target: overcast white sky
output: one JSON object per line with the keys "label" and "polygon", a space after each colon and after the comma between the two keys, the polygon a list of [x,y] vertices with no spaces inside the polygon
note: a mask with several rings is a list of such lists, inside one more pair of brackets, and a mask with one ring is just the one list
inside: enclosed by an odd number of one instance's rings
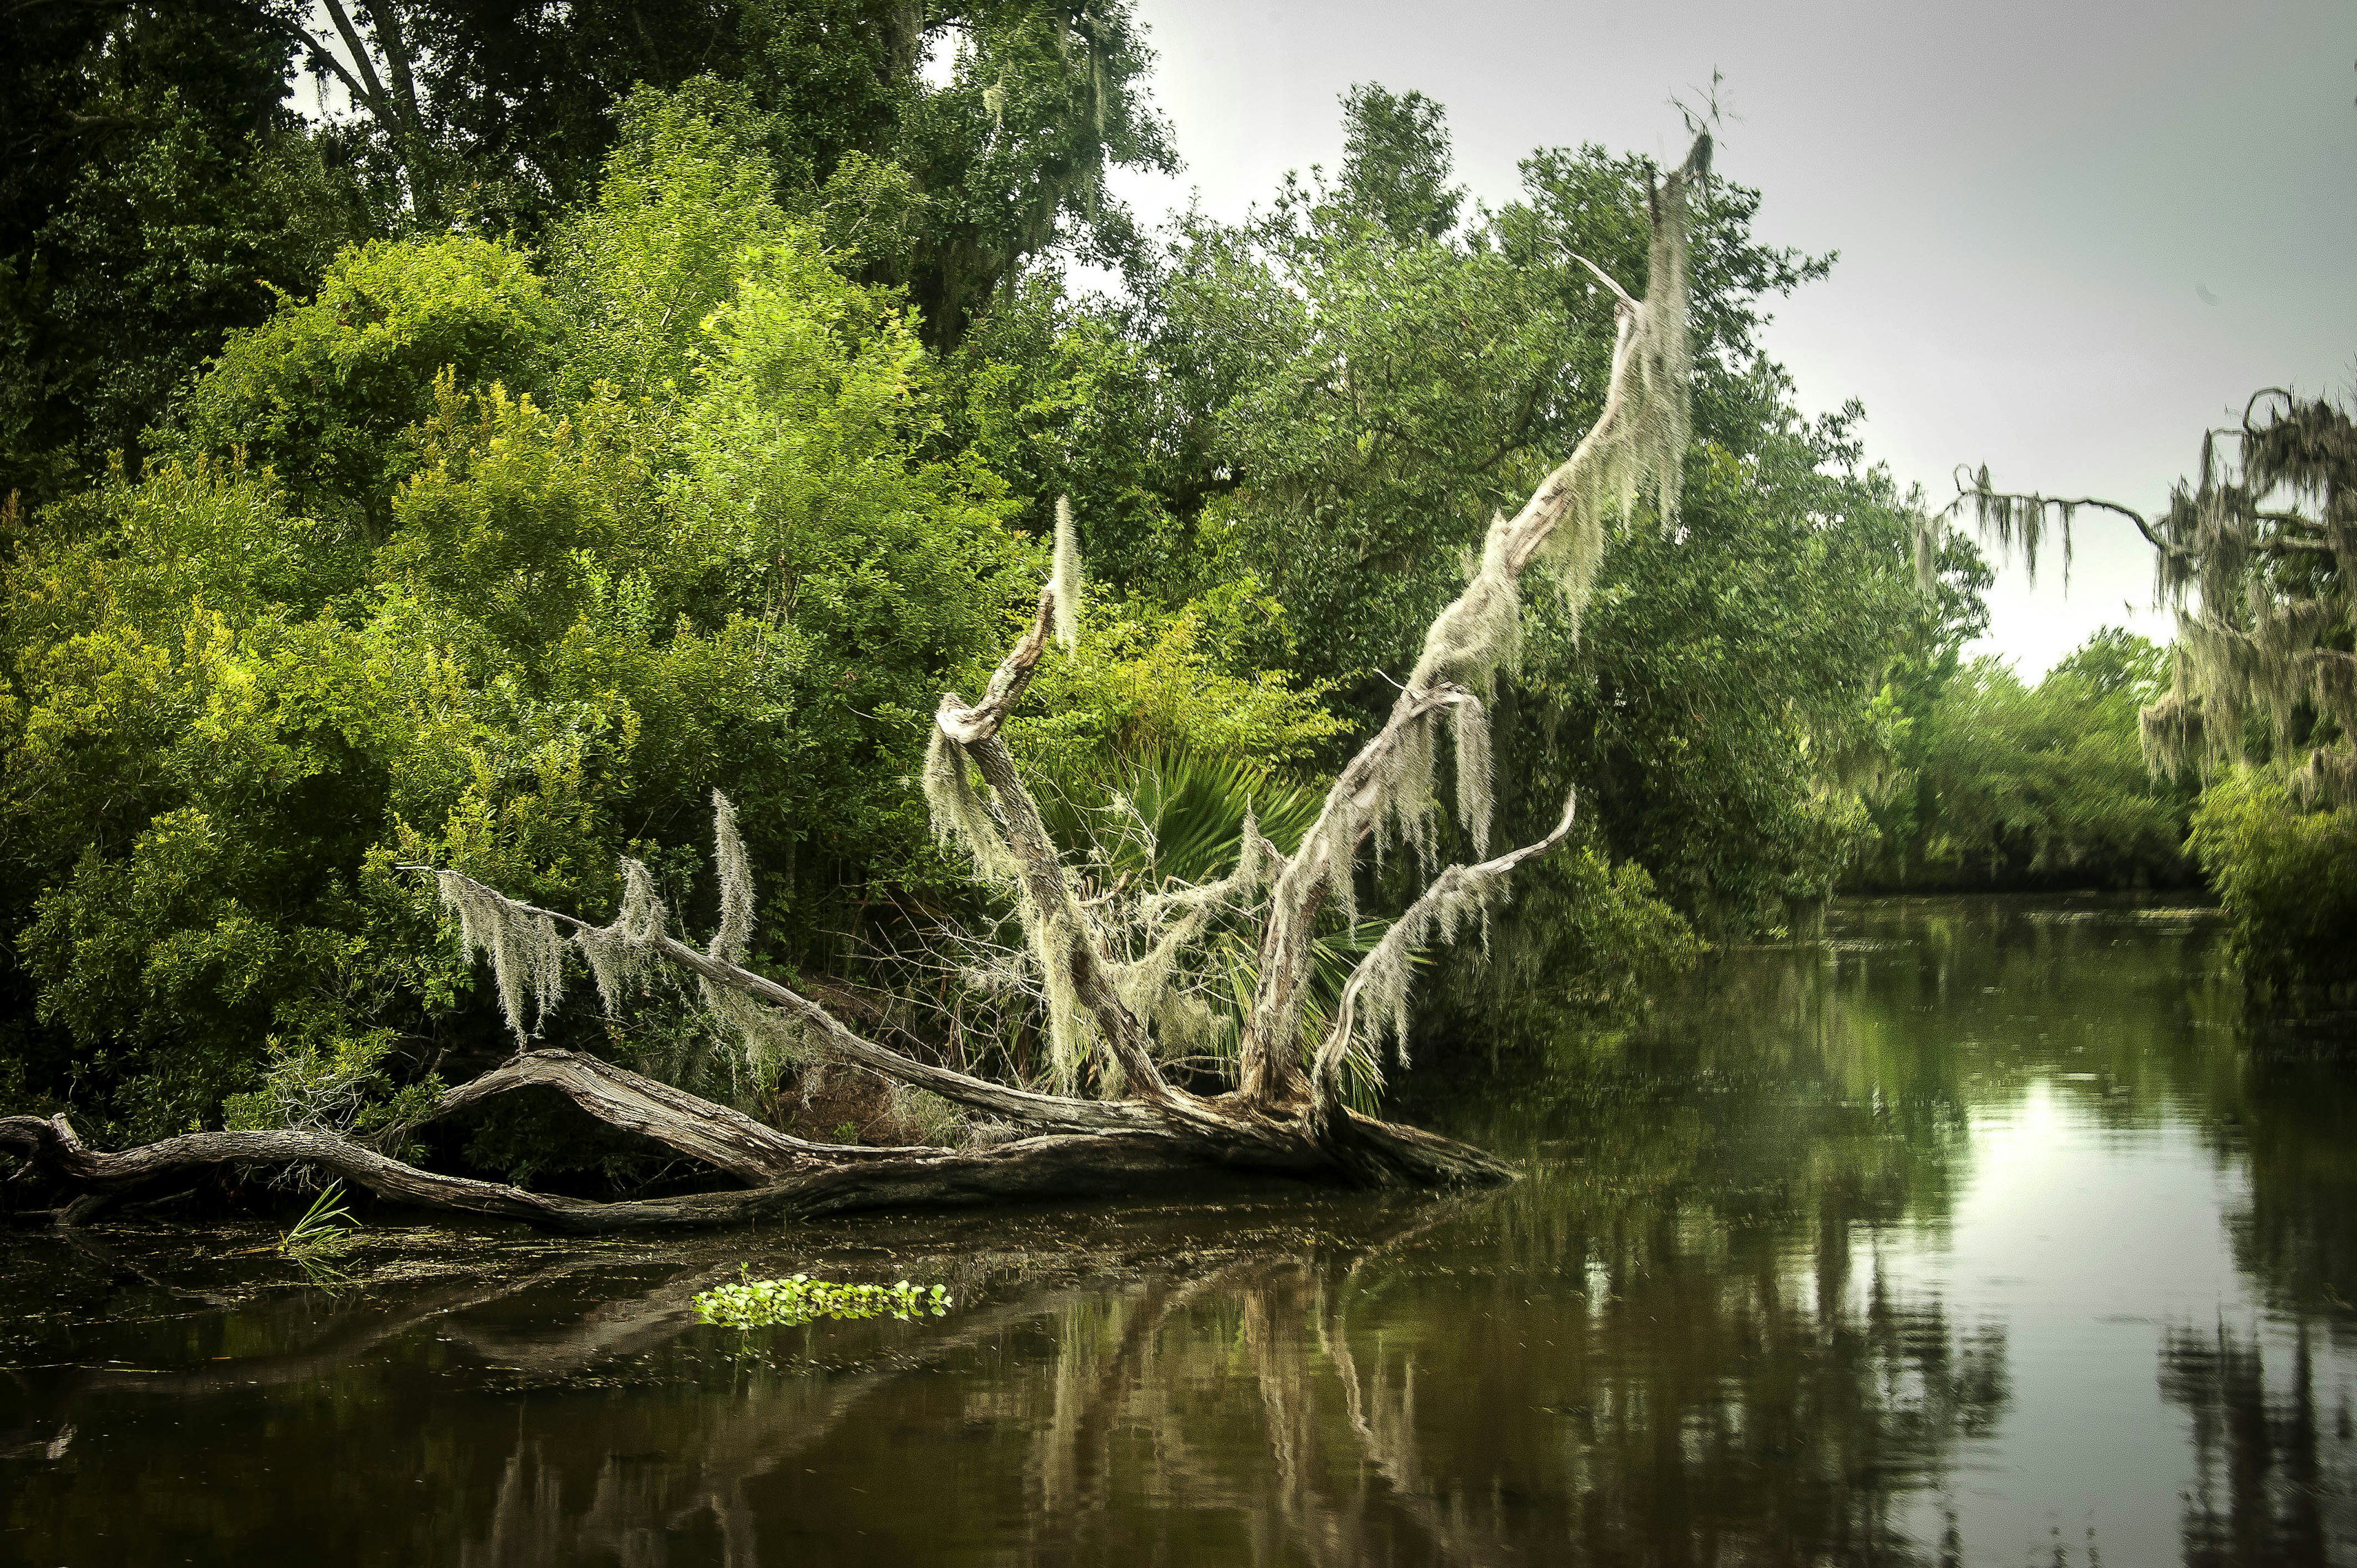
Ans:
{"label": "overcast white sky", "polygon": [[[1285,169],[1340,160],[1339,95],[1356,81],[1422,91],[1448,106],[1463,180],[1493,202],[1516,190],[1515,161],[1534,147],[1591,142],[1677,158],[1685,134],[1667,99],[1726,74],[1719,171],[1762,190],[1765,239],[1842,255],[1832,277],[1783,304],[1769,340],[1813,412],[1861,398],[1871,453],[1940,496],[1956,462],[1987,460],[2000,483],[2157,506],[2194,457],[2201,432],[2265,384],[2349,393],[2357,356],[2357,0],[1977,0],[1969,5],[1834,0],[1804,5],[1374,0],[1138,0],[1159,58],[1155,90],[1188,166],[1176,180],[1128,178],[1119,188],[1148,218],[1183,205],[1190,189],[1222,217],[1265,199]],[[2150,554],[2125,525],[2083,520],[2070,591],[2049,567],[2032,590],[2018,567],[2000,573],[1988,645],[2035,675],[2105,621],[2168,635],[2149,607]]]}

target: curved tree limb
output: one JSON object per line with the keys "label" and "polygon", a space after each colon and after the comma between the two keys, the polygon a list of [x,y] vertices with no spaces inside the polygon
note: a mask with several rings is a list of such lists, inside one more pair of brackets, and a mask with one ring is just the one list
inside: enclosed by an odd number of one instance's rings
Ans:
{"label": "curved tree limb", "polygon": [[995,794],[1012,854],[1031,908],[1025,920],[1039,922],[1038,956],[1043,964],[1060,967],[1103,1036],[1127,1087],[1150,1101],[1163,1101],[1170,1093],[1151,1051],[1146,1028],[1120,996],[1110,974],[1100,925],[1077,897],[1034,801],[998,732],[1028,685],[1052,634],[1076,639],[1080,572],[1070,505],[1060,498],[1057,506],[1054,572],[1042,588],[1032,625],[995,671],[982,701],[968,708],[955,692],[944,693],[934,715],[939,733],[975,764]]}
{"label": "curved tree limb", "polygon": [[[1041,1094],[993,1082],[919,1059],[858,1036],[814,1002],[772,980],[657,930],[647,940],[650,950],[711,982],[740,991],[771,1006],[810,1030],[823,1047],[844,1060],[988,1115],[1028,1126],[1058,1130],[1153,1133],[1160,1123],[1148,1107],[1133,1101],[1104,1101]],[[460,878],[523,915],[544,919],[576,932],[599,930],[586,920],[505,897],[468,878]],[[431,866],[404,865],[398,868],[432,872]]]}
{"label": "curved tree limb", "polygon": [[1358,1025],[1357,1010],[1372,980],[1390,968],[1405,968],[1413,947],[1419,945],[1435,924],[1449,921],[1451,908],[1497,888],[1521,865],[1558,847],[1570,834],[1577,810],[1577,793],[1568,799],[1557,824],[1545,837],[1480,864],[1446,867],[1356,966],[1342,990],[1333,1024],[1317,1054],[1311,1073],[1316,1118],[1330,1118],[1340,1102],[1341,1069]]}
{"label": "curved tree limb", "polygon": [[994,737],[1028,687],[1049,639],[1057,610],[1057,585],[1052,581],[1041,589],[1033,623],[994,672],[981,701],[969,707],[955,692],[944,693],[936,709],[935,723],[944,735],[960,745],[971,746]]}
{"label": "curved tree limb", "polygon": [[1969,486],[1959,478],[1957,496],[1932,516],[1943,520],[1949,519],[1969,502],[1982,508],[1996,502],[2038,509],[2059,508],[2067,512],[2081,509],[2105,510],[2126,518],[2154,548],[2165,554],[2179,553],[2155,532],[2142,513],[2126,505],[2097,497],[2050,497],[2031,492],[2007,492],[1986,488],[1976,482]]}
{"label": "curved tree limb", "polygon": [[683,1155],[755,1185],[824,1165],[915,1154],[947,1154],[939,1148],[893,1148],[816,1144],[783,1133],[747,1115],[587,1055],[552,1049],[528,1052],[444,1094],[431,1114],[436,1120],[516,1089],[545,1088],[562,1094],[587,1112],[619,1129],[651,1138]]}
{"label": "curved tree limb", "polygon": [[1310,974],[1308,957],[1317,918],[1333,885],[1337,857],[1348,864],[1377,825],[1373,803],[1383,774],[1409,739],[1411,726],[1436,711],[1475,699],[1463,687],[1447,683],[1403,688],[1383,729],[1363,746],[1338,777],[1319,814],[1278,876],[1259,951],[1260,977],[1245,1032],[1240,1075],[1241,1090],[1250,1099],[1269,1104],[1289,1098],[1300,1081],[1287,1023],[1297,1018]]}

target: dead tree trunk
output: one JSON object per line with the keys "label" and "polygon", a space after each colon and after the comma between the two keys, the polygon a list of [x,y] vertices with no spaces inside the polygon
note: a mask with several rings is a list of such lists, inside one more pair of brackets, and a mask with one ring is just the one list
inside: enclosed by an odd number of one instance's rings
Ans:
{"label": "dead tree trunk", "polygon": [[[510,1219],[565,1231],[723,1225],[765,1217],[1149,1190],[1213,1167],[1376,1186],[1448,1187],[1506,1181],[1512,1172],[1479,1148],[1359,1113],[1343,1100],[1346,1068],[1379,1083],[1383,1032],[1404,1035],[1410,952],[1485,918],[1517,865],[1563,842],[1572,810],[1544,840],[1474,865],[1445,867],[1350,978],[1328,1036],[1305,1051],[1301,1024],[1316,927],[1328,905],[1354,920],[1353,871],[1371,843],[1394,837],[1427,854],[1437,819],[1434,768],[1444,723],[1453,741],[1456,814],[1475,846],[1486,849],[1491,811],[1487,700],[1515,653],[1522,575],[1539,564],[1575,609],[1586,598],[1611,519],[1630,519],[1641,489],[1652,491],[1664,524],[1674,517],[1686,426],[1685,192],[1707,166],[1707,138],[1657,192],[1650,276],[1642,301],[1606,278],[1619,323],[1609,381],[1597,424],[1513,518],[1492,521],[1478,573],[1437,618],[1384,726],[1340,773],[1318,817],[1288,858],[1248,829],[1238,868],[1220,884],[1155,891],[1134,912],[1146,956],[1120,959],[1103,905],[1079,898],[999,733],[1053,638],[1074,635],[1080,571],[1068,516],[1060,506],[1056,564],[1033,624],[971,707],[952,693],[940,703],[925,784],[939,832],[964,847],[981,875],[1012,891],[1044,986],[1061,1088],[1092,1078],[1097,1097],[1003,1084],[928,1062],[862,1036],[811,998],[745,967],[753,901],[731,808],[716,800],[722,929],[705,949],[671,935],[645,868],[626,860],[623,910],[608,927],[518,902],[448,869],[433,873],[468,946],[490,956],[508,1020],[522,1045],[529,1014],[557,1004],[568,957],[585,958],[609,1005],[631,973],[658,963],[692,974],[715,1015],[735,1031],[933,1094],[1014,1135],[981,1148],[866,1148],[810,1144],[673,1087],[572,1052],[532,1050],[443,1096],[437,1116],[521,1088],[551,1089],[609,1124],[652,1139],[744,1184],[737,1191],[598,1203],[426,1172],[328,1130],[198,1133],[112,1155],[84,1147],[64,1118],[0,1117],[0,1147],[29,1159],[82,1196],[59,1216],[70,1223],[134,1191],[213,1166],[309,1165],[397,1201]],[[1178,1008],[1171,963],[1215,917],[1260,920],[1258,985],[1242,1031],[1236,1088],[1210,1096],[1177,1088],[1159,1068]]]}

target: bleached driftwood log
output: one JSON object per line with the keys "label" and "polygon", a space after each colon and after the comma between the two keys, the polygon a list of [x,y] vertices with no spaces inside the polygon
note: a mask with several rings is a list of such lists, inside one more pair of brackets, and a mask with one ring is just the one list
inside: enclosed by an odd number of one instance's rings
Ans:
{"label": "bleached driftwood log", "polygon": [[[328,1131],[197,1133],[114,1155],[86,1149],[64,1119],[0,1118],[0,1147],[31,1158],[83,1195],[60,1218],[83,1219],[116,1197],[210,1166],[306,1163],[393,1199],[580,1231],[733,1223],[757,1217],[1140,1190],[1212,1166],[1370,1185],[1452,1186],[1505,1181],[1512,1172],[1479,1148],[1360,1113],[1344,1101],[1345,1067],[1378,1082],[1386,1026],[1404,1045],[1411,950],[1486,919],[1515,868],[1567,836],[1572,806],[1545,840],[1472,865],[1447,866],[1351,976],[1324,1039],[1302,1039],[1316,927],[1328,905],[1355,919],[1354,873],[1363,855],[1397,840],[1428,861],[1437,841],[1436,762],[1444,733],[1453,746],[1456,814],[1469,841],[1486,854],[1491,809],[1488,702],[1517,653],[1523,576],[1537,566],[1575,615],[1587,597],[1611,520],[1630,518],[1641,490],[1652,493],[1664,525],[1674,519],[1687,426],[1686,198],[1708,161],[1708,138],[1656,188],[1647,293],[1638,300],[1604,274],[1618,318],[1610,376],[1598,421],[1514,517],[1493,520],[1469,585],[1435,620],[1384,725],[1343,768],[1294,854],[1285,856],[1247,825],[1238,866],[1220,882],[1141,897],[1125,959],[1102,904],[1081,899],[1000,736],[1052,639],[1075,636],[1081,571],[1068,512],[1060,505],[1054,568],[1031,624],[973,705],[951,693],[939,703],[924,785],[938,831],[1015,896],[1030,959],[1044,982],[1053,1093],[1004,1084],[929,1062],[863,1036],[815,1001],[744,966],[753,923],[749,871],[729,803],[715,797],[721,929],[703,948],[674,936],[645,867],[626,861],[623,908],[606,927],[525,904],[447,869],[432,871],[469,948],[488,956],[521,1054],[497,1070],[448,1091],[438,1115],[524,1087],[555,1090],[608,1123],[646,1136],[746,1184],[740,1190],[604,1204],[428,1173]],[[560,1002],[569,958],[584,961],[609,1008],[640,972],[661,963],[692,977],[706,1005],[758,1060],[781,1053],[862,1069],[1012,1133],[980,1149],[845,1147],[808,1143],[672,1087],[581,1055],[524,1048],[533,1019]],[[1179,957],[1214,917],[1259,922],[1257,985],[1240,1033],[1235,1087],[1213,1095],[1182,1090],[1163,1072],[1200,1008],[1177,980]]]}

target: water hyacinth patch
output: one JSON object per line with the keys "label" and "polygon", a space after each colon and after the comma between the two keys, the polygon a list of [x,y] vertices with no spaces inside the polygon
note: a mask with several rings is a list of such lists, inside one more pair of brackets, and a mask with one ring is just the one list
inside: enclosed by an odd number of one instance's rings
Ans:
{"label": "water hyacinth patch", "polygon": [[746,1267],[739,1281],[701,1293],[693,1301],[699,1322],[744,1329],[802,1325],[820,1317],[859,1319],[888,1316],[903,1319],[944,1316],[952,1301],[942,1285],[920,1286],[904,1280],[889,1286],[843,1283],[811,1279],[806,1273],[780,1279],[753,1279]]}

